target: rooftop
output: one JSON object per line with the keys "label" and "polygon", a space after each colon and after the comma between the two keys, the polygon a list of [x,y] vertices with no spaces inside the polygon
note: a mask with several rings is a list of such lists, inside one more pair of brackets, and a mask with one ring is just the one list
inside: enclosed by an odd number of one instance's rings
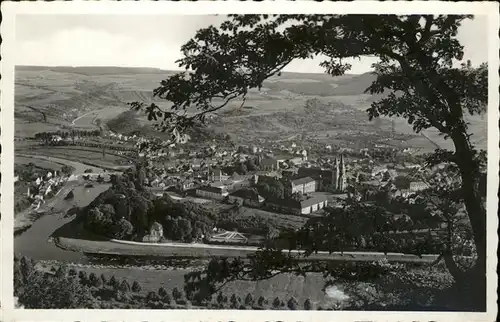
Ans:
{"label": "rooftop", "polygon": [[304,178],[300,178],[292,180],[291,183],[294,185],[299,185],[306,184],[316,181],[310,177],[302,177]]}

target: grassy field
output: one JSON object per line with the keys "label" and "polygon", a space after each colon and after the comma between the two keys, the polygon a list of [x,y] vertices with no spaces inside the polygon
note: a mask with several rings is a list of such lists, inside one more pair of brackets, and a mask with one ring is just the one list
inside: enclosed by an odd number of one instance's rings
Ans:
{"label": "grassy field", "polygon": [[54,170],[59,171],[64,165],[65,164],[44,160],[36,159],[20,156],[16,156],[14,161],[16,165],[27,165],[31,163],[35,164],[37,168],[43,169]]}
{"label": "grassy field", "polygon": [[259,209],[252,208],[246,207],[241,207],[236,215],[238,217],[242,218],[255,216],[265,218],[277,223],[278,229],[296,229],[302,227],[308,219],[308,218],[300,216],[280,214],[278,213],[270,212]]}
{"label": "grassy field", "polygon": [[37,155],[60,158],[78,162],[93,164],[97,166],[112,167],[121,165],[124,166],[131,165],[126,157],[118,155],[113,152],[106,152],[105,158],[103,158],[101,149],[64,147],[44,147],[38,149],[22,150],[17,153],[27,153]]}

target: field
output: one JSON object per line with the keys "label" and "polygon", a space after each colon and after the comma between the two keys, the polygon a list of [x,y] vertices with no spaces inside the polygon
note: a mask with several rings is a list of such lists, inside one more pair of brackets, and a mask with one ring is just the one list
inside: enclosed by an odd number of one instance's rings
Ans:
{"label": "field", "polygon": [[[65,159],[86,164],[111,168],[118,166],[130,166],[129,160],[125,157],[110,151],[106,151],[104,159],[102,153],[102,149],[82,147],[82,148],[67,146],[63,147],[44,147],[21,150],[17,151],[17,153],[23,153],[36,155],[50,157]],[[37,158],[37,166],[39,162]],[[47,161],[40,161],[41,162],[49,162]]]}
{"label": "field", "polygon": [[253,217],[254,216],[265,218],[277,224],[277,228],[282,229],[297,229],[303,226],[308,219],[308,218],[300,216],[290,215],[281,214],[248,207],[241,207],[236,215],[237,218]]}
{"label": "field", "polygon": [[[235,101],[219,112],[207,129],[230,135],[236,143],[249,143],[259,139],[282,139],[300,134],[295,143],[312,143],[346,145],[356,139],[357,145],[364,146],[378,142],[386,142],[391,130],[391,122],[384,120],[380,122],[369,122],[365,110],[380,97],[363,93],[374,79],[374,75],[368,74],[333,77],[323,74],[282,73],[265,81],[262,90],[250,90],[243,110],[236,109],[242,102]],[[153,98],[152,91],[161,80],[174,72],[155,69],[133,69],[110,67],[28,67],[18,66],[16,70],[16,136],[25,137],[41,131],[55,130],[71,125],[83,128],[95,128],[95,119],[99,118],[107,122],[115,120],[114,127],[119,128],[128,123],[127,131],[141,128],[148,135],[165,136],[151,130],[143,115],[122,115],[130,101],[155,102],[163,107],[169,107],[168,103]],[[390,143],[396,145],[431,150],[436,148],[435,144],[422,135],[414,135],[404,120],[396,118],[395,133],[410,134],[405,140]],[[472,140],[482,148],[486,148],[486,117],[469,117]],[[446,141],[433,131],[425,131],[426,136],[443,147],[451,147],[451,143]],[[307,100],[317,100],[316,106],[305,108]],[[43,121],[43,112],[47,120]],[[328,137],[323,134],[328,132]]]}
{"label": "field", "polygon": [[27,165],[31,163],[36,163],[36,168],[44,169],[53,170],[59,171],[64,165],[65,164],[44,160],[36,159],[20,156],[16,156],[15,159],[15,164],[18,165]]}

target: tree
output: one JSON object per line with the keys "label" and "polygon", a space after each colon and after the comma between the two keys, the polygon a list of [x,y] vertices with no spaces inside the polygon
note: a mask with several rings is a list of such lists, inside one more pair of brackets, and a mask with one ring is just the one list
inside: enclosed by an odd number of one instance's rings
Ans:
{"label": "tree", "polygon": [[222,293],[220,292],[219,292],[216,298],[217,303],[219,307],[222,307],[224,302],[224,297]]}
{"label": "tree", "polygon": [[130,286],[127,280],[124,279],[121,283],[119,289],[121,292],[126,293],[130,292]]}
{"label": "tree", "polygon": [[138,293],[141,292],[142,288],[140,284],[138,283],[140,282],[134,281],[132,285],[132,288],[131,288],[134,293]]}
{"label": "tree", "polygon": [[158,291],[158,295],[162,298],[164,298],[167,294],[166,290],[162,287],[160,287]]}
{"label": "tree", "polygon": [[240,301],[239,302],[237,295],[233,293],[231,297],[230,296],[231,308],[235,308],[235,309],[239,307]]}
{"label": "tree", "polygon": [[[157,121],[157,128],[170,131],[175,136],[184,132],[187,127],[206,120],[206,115],[222,108],[238,97],[245,103],[246,95],[251,88],[261,88],[265,79],[277,74],[294,59],[306,59],[321,54],[329,58],[321,64],[332,77],[344,74],[351,66],[341,59],[364,56],[378,56],[379,61],[374,67],[377,78],[367,90],[373,94],[384,94],[381,99],[372,103],[367,111],[370,119],[382,116],[405,118],[415,131],[434,128],[454,143],[454,151],[435,151],[436,160],[450,162],[456,166],[461,180],[460,197],[465,206],[472,230],[477,252],[476,265],[468,271],[454,276],[457,282],[473,278],[478,291],[474,298],[485,308],[486,266],[486,211],[483,185],[485,155],[476,149],[471,142],[466,116],[485,113],[487,100],[487,64],[474,68],[468,61],[457,68],[453,66],[453,61],[463,61],[463,49],[457,37],[457,31],[464,20],[474,18],[466,15],[414,15],[408,16],[380,15],[233,15],[218,27],[211,26],[198,31],[195,37],[182,46],[184,57],[178,62],[181,66],[196,72],[181,72],[168,77],[154,92],[155,96],[173,102],[173,111],[164,111],[155,104],[131,103],[132,108],[145,110],[149,119]],[[186,115],[176,112],[197,106],[198,113]],[[448,267],[454,261],[449,253],[444,257]],[[456,273],[452,267],[449,272]]]}
{"label": "tree", "polygon": [[123,218],[122,218],[114,225],[113,230],[113,234],[114,238],[121,239],[123,239],[129,237],[132,233],[134,229],[134,228],[131,223],[127,220]]}
{"label": "tree", "polygon": [[304,310],[312,310],[313,308],[313,306],[310,300],[311,299],[306,299],[304,303]]}
{"label": "tree", "polygon": [[64,175],[69,175],[73,172],[73,168],[69,167],[71,166],[65,165],[61,168],[61,173],[66,174]]}
{"label": "tree", "polygon": [[259,306],[262,307],[267,304],[267,302],[263,296],[260,296],[257,303],[258,303]]}
{"label": "tree", "polygon": [[173,287],[175,288],[172,291],[172,296],[175,301],[177,301],[181,299],[182,298],[182,294],[177,287]]}
{"label": "tree", "polygon": [[276,297],[273,301],[272,305],[274,309],[279,309],[281,306],[281,299],[280,301],[279,297]]}
{"label": "tree", "polygon": [[252,295],[250,294],[252,293],[248,293],[246,297],[245,298],[245,305],[251,308],[254,304],[254,300]]}
{"label": "tree", "polygon": [[287,307],[291,310],[297,310],[297,309],[299,305],[297,301],[293,296],[292,299],[291,297],[287,303]]}
{"label": "tree", "polygon": [[108,283],[110,287],[111,286],[113,288],[117,287],[118,283],[118,282],[115,276],[113,275],[110,279]]}
{"label": "tree", "polygon": [[101,282],[101,280],[97,277],[95,273],[91,273],[88,278],[89,286],[91,286],[98,287]]}
{"label": "tree", "polygon": [[108,283],[107,279],[104,274],[101,274],[100,277],[101,280],[103,285],[107,285]]}
{"label": "tree", "polygon": [[87,274],[85,271],[79,271],[78,275],[80,280],[80,283],[82,283],[82,285],[86,285],[88,283],[88,279]]}

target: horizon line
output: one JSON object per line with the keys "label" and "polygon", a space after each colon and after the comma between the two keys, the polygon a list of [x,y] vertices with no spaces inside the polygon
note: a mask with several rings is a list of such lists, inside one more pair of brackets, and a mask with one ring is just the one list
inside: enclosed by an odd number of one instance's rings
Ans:
{"label": "horizon line", "polygon": [[[102,65],[103,66],[97,65],[77,65],[79,66],[73,65],[41,65],[19,64],[15,64],[13,68],[20,67],[28,67],[51,68],[111,68],[134,69],[149,69],[168,72],[181,72],[185,70],[181,69],[166,69],[157,67],[143,66],[124,66]],[[329,75],[325,72],[321,73],[309,72],[285,71],[281,71],[281,73],[307,74],[323,75],[322,74]],[[375,73],[372,71],[368,71],[363,73],[346,73],[343,75],[350,75],[357,76],[366,74],[370,74]],[[277,76],[276,74],[272,76]]]}

